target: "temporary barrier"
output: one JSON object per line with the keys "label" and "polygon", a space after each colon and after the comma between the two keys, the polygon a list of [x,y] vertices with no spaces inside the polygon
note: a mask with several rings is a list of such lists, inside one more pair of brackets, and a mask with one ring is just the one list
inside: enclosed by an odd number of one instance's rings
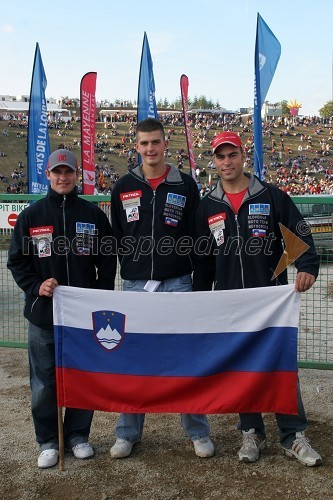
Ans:
{"label": "temporary barrier", "polygon": [[[333,235],[332,231],[333,207],[333,196],[317,196],[298,196],[292,198],[304,216],[308,226],[303,227],[304,231],[311,229],[317,250],[321,257],[320,274],[314,286],[307,292],[302,295],[302,302],[299,329],[299,366],[308,368],[333,369]],[[0,284],[0,346],[17,347],[27,347],[27,324],[23,316],[24,298],[24,293],[18,288],[6,266],[8,249],[12,227],[19,212],[24,208],[23,204],[39,199],[39,195],[14,195],[0,194],[0,265],[1,269]],[[110,218],[110,198],[106,196],[82,196],[90,201],[99,205]],[[296,272],[294,266],[289,266],[289,281],[294,282]],[[121,280],[118,273],[116,281],[116,289],[121,290]]]}

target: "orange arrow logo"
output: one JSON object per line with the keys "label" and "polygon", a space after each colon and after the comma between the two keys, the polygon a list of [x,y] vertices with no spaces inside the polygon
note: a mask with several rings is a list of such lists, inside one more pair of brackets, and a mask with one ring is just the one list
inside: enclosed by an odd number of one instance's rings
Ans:
{"label": "orange arrow logo", "polygon": [[283,238],[285,245],[285,249],[275,270],[273,274],[272,279],[273,280],[278,276],[291,264],[305,252],[311,247],[287,228],[283,224],[279,223],[279,225]]}

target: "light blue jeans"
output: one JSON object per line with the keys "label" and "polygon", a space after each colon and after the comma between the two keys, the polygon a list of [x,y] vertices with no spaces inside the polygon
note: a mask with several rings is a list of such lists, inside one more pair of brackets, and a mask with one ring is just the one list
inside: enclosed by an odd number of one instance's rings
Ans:
{"label": "light blue jeans", "polygon": [[[297,390],[298,415],[284,414],[275,414],[276,420],[279,430],[280,444],[286,448],[290,448],[296,437],[296,432],[303,432],[307,427],[308,422],[306,416],[301,396],[300,385],[298,381]],[[238,425],[238,429],[247,431],[253,427],[259,435],[264,438],[266,438],[264,422],[261,413],[245,413],[239,415],[240,421]]]}
{"label": "light blue jeans", "polygon": [[[47,449],[58,449],[58,430],[57,407],[56,385],[55,372],[55,356],[54,337],[53,330],[42,329],[35,325],[29,323],[28,334],[28,348],[30,372],[31,402],[31,407],[36,436],[36,440],[39,444],[41,452]],[[66,448],[71,448],[80,443],[84,443],[88,441],[89,433],[94,411],[77,409],[66,408],[64,422],[64,440]]]}
{"label": "light blue jeans", "polygon": [[[139,442],[141,438],[144,424],[145,414],[129,414],[125,413],[120,415],[116,427],[115,433],[117,438],[121,438],[133,442]],[[187,436],[192,440],[194,440],[209,436],[210,428],[206,416],[201,414],[181,414],[181,424]],[[180,277],[163,280],[155,292],[148,292],[146,293],[167,292],[187,292],[192,291],[191,275],[185,275]],[[144,287],[147,281],[145,280],[125,280],[123,286],[123,291],[128,291],[145,292]]]}

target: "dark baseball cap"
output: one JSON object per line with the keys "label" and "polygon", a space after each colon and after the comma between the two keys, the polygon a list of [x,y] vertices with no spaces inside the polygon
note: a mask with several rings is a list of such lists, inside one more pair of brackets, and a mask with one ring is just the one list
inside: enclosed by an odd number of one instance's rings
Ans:
{"label": "dark baseball cap", "polygon": [[49,157],[47,167],[48,170],[51,171],[56,167],[61,166],[69,166],[72,170],[76,172],[78,167],[76,158],[74,154],[70,151],[65,149],[58,149],[52,153]]}

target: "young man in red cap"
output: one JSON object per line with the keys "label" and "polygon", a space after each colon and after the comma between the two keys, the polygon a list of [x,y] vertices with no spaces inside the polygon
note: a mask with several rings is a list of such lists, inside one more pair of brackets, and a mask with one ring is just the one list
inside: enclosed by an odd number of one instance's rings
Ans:
{"label": "young man in red cap", "polygon": [[[37,441],[40,447],[38,467],[45,468],[54,466],[58,460],[58,434],[53,325],[52,296],[57,285],[64,285],[88,288],[113,289],[116,269],[116,257],[110,254],[106,255],[101,252],[101,240],[106,243],[105,238],[111,238],[112,232],[110,224],[104,212],[93,204],[78,197],[76,186],[77,176],[77,162],[73,153],[64,149],[59,149],[50,155],[46,172],[50,185],[47,195],[23,211],[18,217],[11,240],[7,264],[18,286],[25,292],[26,300],[24,314],[29,322],[28,331],[28,348],[30,371],[30,382],[32,397],[32,413]],[[73,451],[75,458],[84,459],[93,456],[94,452],[88,441],[93,412],[85,410],[66,408],[64,426],[65,446]]]}
{"label": "young man in red cap", "polygon": [[[213,160],[220,179],[215,189],[200,202],[196,218],[196,238],[207,238],[209,250],[196,255],[193,290],[211,290],[214,282],[214,290],[249,288],[287,284],[287,270],[283,271],[276,279],[272,281],[273,274],[283,252],[283,239],[279,225],[281,223],[310,246],[295,262],[297,272],[295,288],[298,292],[305,292],[313,285],[318,274],[319,262],[310,232],[299,234],[296,228],[304,226],[305,222],[289,196],[274,186],[261,181],[251,174],[244,173],[244,164],[245,158],[240,137],[235,132],[222,132],[212,139],[213,153]],[[300,392],[298,386],[298,415],[277,414],[276,418],[280,433],[280,441],[286,455],[290,457],[294,457],[307,466],[315,466],[321,464],[321,457],[310,445],[304,434],[307,423]],[[244,462],[253,462],[258,460],[260,450],[264,448],[266,443],[265,428],[261,413],[240,414],[239,428],[243,435],[243,444],[239,452],[239,459]]]}

